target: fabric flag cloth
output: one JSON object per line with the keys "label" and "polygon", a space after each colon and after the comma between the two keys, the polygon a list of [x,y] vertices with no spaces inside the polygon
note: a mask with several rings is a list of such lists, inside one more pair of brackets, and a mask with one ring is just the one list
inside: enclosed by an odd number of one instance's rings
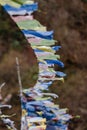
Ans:
{"label": "fabric flag cloth", "polygon": [[25,16],[20,16],[12,17],[14,16],[10,17],[16,22],[19,22],[25,20],[23,19],[28,20],[33,20],[33,15],[29,15]]}
{"label": "fabric flag cloth", "polygon": [[24,19],[26,20],[21,21],[23,20],[17,22],[17,26],[18,25],[20,29],[29,30],[27,29],[31,30],[35,30],[38,31],[36,30],[41,31],[46,31],[46,27],[42,26],[37,20],[28,20]]}
{"label": "fabric flag cloth", "polygon": [[22,31],[26,38],[27,37],[36,37],[44,39],[52,40],[53,38],[53,31],[41,32],[41,31],[27,30],[22,30]]}
{"label": "fabric flag cloth", "polygon": [[55,41],[56,43],[57,41],[52,39],[52,40],[47,39],[43,39],[36,37],[30,37],[32,38],[27,38],[28,42],[31,43],[31,46],[42,46],[40,45],[45,46],[49,46],[54,45]]}
{"label": "fabric flag cloth", "polygon": [[25,4],[27,5],[22,5],[22,6],[18,8],[8,5],[9,4],[4,5],[4,9],[11,15],[22,15],[31,14],[32,12],[37,10],[38,8],[38,4],[36,3],[32,4],[27,4],[29,5]]}

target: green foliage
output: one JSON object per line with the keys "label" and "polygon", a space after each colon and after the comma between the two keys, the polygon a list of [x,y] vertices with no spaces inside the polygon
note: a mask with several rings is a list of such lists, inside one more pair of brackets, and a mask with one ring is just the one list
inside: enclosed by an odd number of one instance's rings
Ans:
{"label": "green foliage", "polygon": [[87,0],[83,0],[81,1],[87,3]]}

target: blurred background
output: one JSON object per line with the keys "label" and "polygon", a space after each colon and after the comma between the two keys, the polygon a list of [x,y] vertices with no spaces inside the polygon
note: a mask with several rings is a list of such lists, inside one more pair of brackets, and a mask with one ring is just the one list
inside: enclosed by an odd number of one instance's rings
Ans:
{"label": "blurred background", "polygon": [[[79,115],[81,119],[73,119],[70,123],[69,130],[87,130],[87,0],[36,0],[39,4],[39,9],[38,11],[34,13],[34,17],[50,30],[54,30],[54,39],[58,41],[57,45],[61,45],[62,49],[60,51],[56,52],[61,55],[61,59],[64,63],[65,65],[64,69],[61,69],[61,71],[66,72],[67,76],[65,79],[65,83],[58,82],[54,82],[52,87],[50,89],[51,92],[54,92],[59,95],[59,100],[58,98],[55,102],[59,104],[61,108],[69,108],[69,113],[75,116],[75,115]],[[15,58],[15,57],[19,57],[22,79],[23,87],[26,88],[31,87],[35,84],[37,79],[38,69],[37,60],[30,46],[15,24],[1,7],[0,8],[0,85],[2,82],[6,82],[6,87],[3,88],[3,98],[5,98],[7,94],[12,93],[13,97],[10,103],[15,105],[12,112],[16,112],[19,113],[18,118],[15,119],[17,123],[16,122],[18,129],[20,126],[20,119],[21,114],[20,101],[18,95],[19,91],[19,87],[17,77]],[[0,130],[6,130],[3,125]],[[55,67],[56,70],[60,70],[56,65]],[[19,107],[16,107],[17,102]]]}

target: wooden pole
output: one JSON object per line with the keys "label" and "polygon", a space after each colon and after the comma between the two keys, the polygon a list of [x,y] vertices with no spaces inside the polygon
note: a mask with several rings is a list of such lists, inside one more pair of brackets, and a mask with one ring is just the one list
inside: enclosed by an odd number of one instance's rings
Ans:
{"label": "wooden pole", "polygon": [[16,57],[16,61],[17,69],[18,79],[20,90],[20,96],[21,98],[23,94],[22,91],[22,84],[21,80],[20,69],[18,57]]}
{"label": "wooden pole", "polygon": [[4,87],[6,83],[5,82],[0,85],[0,90]]}

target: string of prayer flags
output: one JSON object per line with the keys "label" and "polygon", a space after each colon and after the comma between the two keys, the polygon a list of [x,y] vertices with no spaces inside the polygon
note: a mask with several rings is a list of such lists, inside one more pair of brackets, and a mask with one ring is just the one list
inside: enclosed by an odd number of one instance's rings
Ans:
{"label": "string of prayer flags", "polygon": [[[62,47],[60,46],[55,45],[56,40],[53,39],[53,35],[54,31],[47,31],[46,27],[42,25],[39,21],[35,20],[32,13],[38,10],[38,3],[34,3],[34,1],[32,0],[0,0],[0,3],[13,20],[17,25],[33,49],[38,61],[39,70],[38,74],[38,78],[36,83],[33,88],[32,88],[24,89],[20,90],[22,94],[21,95],[21,107],[22,111],[21,122],[21,130],[68,130],[68,123],[67,123],[72,117],[71,115],[67,114],[67,109],[61,109],[58,104],[55,104],[53,100],[54,98],[58,98],[57,94],[52,93],[48,93],[49,88],[55,80],[62,81],[64,82],[64,77],[67,75],[64,73],[59,71],[55,71],[54,68],[55,65],[59,65],[58,66],[63,68],[64,66],[63,62],[60,61],[60,56],[56,54],[55,53]],[[8,126],[8,130],[9,128],[9,123],[12,125],[11,130],[16,130],[16,127],[15,129],[12,121],[8,120],[7,124],[6,124],[6,120],[3,119],[4,123]]]}

